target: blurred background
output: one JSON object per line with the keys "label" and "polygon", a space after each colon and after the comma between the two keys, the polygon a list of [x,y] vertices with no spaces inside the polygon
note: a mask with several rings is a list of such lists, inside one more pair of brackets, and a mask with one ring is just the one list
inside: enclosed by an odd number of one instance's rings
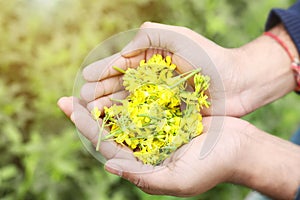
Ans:
{"label": "blurred background", "polygon": [[[274,7],[286,8],[295,1],[289,0],[265,0],[261,2],[244,0],[174,0],[170,1],[148,0],[115,0],[111,1],[99,0],[12,0],[6,1],[0,0],[0,142],[0,199],[11,200],[50,200],[54,199],[123,200],[174,200],[180,198],[165,196],[151,196],[144,193],[130,183],[104,171],[103,166],[85,150],[78,136],[74,127],[57,107],[56,102],[60,96],[71,95],[77,71],[85,57],[95,46],[114,34],[130,29],[139,27],[145,20],[189,27],[219,44],[226,47],[237,47],[260,35],[264,29],[264,24],[270,9]],[[288,140],[299,124],[300,107],[292,106],[299,102],[299,96],[292,93],[282,99],[260,109],[244,118],[260,128]],[[241,186],[229,184],[222,184],[199,196],[185,199],[243,199],[250,190]]]}

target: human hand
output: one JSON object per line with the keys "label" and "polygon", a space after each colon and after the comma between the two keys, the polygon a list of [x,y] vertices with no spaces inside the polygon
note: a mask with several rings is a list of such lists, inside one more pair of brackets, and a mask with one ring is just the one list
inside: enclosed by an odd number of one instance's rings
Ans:
{"label": "human hand", "polygon": [[[135,160],[119,158],[108,160],[105,165],[106,170],[127,179],[145,192],[151,194],[156,194],[178,196],[194,196],[205,192],[217,185],[217,184],[227,182],[246,186],[269,196],[273,199],[294,199],[300,184],[300,174],[299,170],[300,162],[300,147],[289,142],[262,131],[245,121],[237,118],[225,117],[207,117],[203,118],[203,122],[205,129],[203,134],[193,139],[190,143],[183,146],[179,149],[168,159],[160,166],[153,167],[147,166]],[[219,136],[213,142],[208,145],[211,135]],[[202,155],[203,148],[211,148],[208,154]],[[219,123],[223,124],[221,129],[215,126]]]}
{"label": "human hand", "polygon": [[[240,147],[242,144],[240,132],[247,130],[248,123],[237,119],[218,117],[214,118],[208,117],[203,119],[205,129],[203,134],[193,139],[190,143],[183,146],[179,149],[169,158],[163,162],[161,166],[144,165],[134,157],[132,151],[121,145],[117,145],[115,142],[103,141],[100,146],[100,152],[106,159],[105,167],[110,172],[129,180],[146,192],[153,194],[166,194],[178,196],[190,196],[202,193],[208,190],[221,182],[229,181],[233,175],[235,166],[231,163],[236,163],[242,154]],[[82,106],[77,98],[62,98],[59,102],[60,107],[72,120],[79,131],[95,145],[98,139],[99,131],[97,123],[93,118],[83,104]],[[213,151],[209,154],[205,155],[201,155],[201,149],[206,147],[203,146],[208,134],[217,136],[216,144]],[[218,126],[214,126],[219,123],[225,124],[222,129]]]}
{"label": "human hand", "polygon": [[[108,141],[102,141],[100,148],[100,152],[106,159],[105,167],[107,171],[122,177],[135,184],[144,191],[151,194],[165,194],[177,196],[193,196],[202,193],[223,182],[230,182],[247,186],[277,199],[293,199],[300,183],[300,174],[299,170],[300,162],[300,148],[293,144],[259,130],[247,122],[237,118],[221,117],[207,117],[203,118],[203,123],[205,128],[203,134],[195,138],[189,143],[183,146],[176,151],[159,166],[144,165],[133,156],[133,152],[124,146],[118,145],[114,142]],[[60,107],[72,120],[80,132],[95,145],[98,139],[99,131],[97,123],[92,117],[89,111],[77,100],[79,99],[69,98],[62,98],[58,103]],[[210,151],[204,150],[209,147]],[[203,150],[208,153],[202,154]]]}
{"label": "human hand", "polygon": [[[209,91],[209,97],[212,104],[209,110],[204,110],[202,114],[209,115],[223,115],[239,117],[251,112],[256,109],[277,99],[291,91],[296,87],[293,72],[290,67],[290,60],[280,45],[271,38],[265,36],[261,36],[255,40],[241,47],[232,49],[228,48],[224,48],[216,44],[195,32],[186,28],[146,22],[142,25],[133,41],[129,44],[119,53],[105,59],[96,62],[86,67],[82,73],[87,82],[82,89],[82,98],[88,102],[88,108],[91,109],[95,106],[101,108],[112,105],[109,99],[113,94],[119,97],[123,97],[121,82],[120,83],[121,74],[112,68],[113,64],[124,69],[131,67],[137,67],[140,60],[149,58],[155,53],[159,53],[164,56],[169,55],[172,57],[172,61],[177,64],[179,73],[187,72],[194,67],[201,67],[203,74],[211,76],[211,85]],[[294,47],[293,43],[282,25],[273,28],[271,31],[285,41],[289,46]]]}
{"label": "human hand", "polygon": [[[189,143],[183,146],[173,153],[170,158],[166,159],[160,166],[155,166],[143,165],[140,161],[128,159],[111,159],[106,162],[105,166],[106,170],[128,180],[147,193],[152,194],[179,196],[194,196],[205,192],[214,187],[218,184],[224,182],[233,182],[235,179],[235,173],[239,159],[243,154],[241,147],[244,143],[243,138],[241,133],[247,130],[248,123],[244,121],[235,118],[211,117],[206,117],[202,120],[205,127],[204,133],[194,139]],[[212,148],[207,144],[209,139],[208,135],[215,135],[217,140],[213,143],[214,149],[205,155],[202,152],[203,148]],[[224,125],[222,129],[215,127],[215,125],[221,123]]]}
{"label": "human hand", "polygon": [[179,73],[187,72],[196,67],[202,67],[202,73],[211,77],[211,85],[209,89],[209,96],[212,107],[203,111],[204,115],[225,115],[240,116],[250,111],[245,109],[244,102],[240,102],[240,91],[242,90],[240,82],[239,70],[236,66],[236,59],[234,59],[234,50],[225,49],[217,45],[198,34],[186,28],[152,23],[144,23],[132,42],[125,47],[121,52],[112,56],[96,62],[84,68],[83,75],[87,83],[81,88],[81,95],[84,100],[88,102],[87,106],[90,110],[96,106],[101,109],[105,106],[109,107],[112,103],[109,98],[113,96],[116,98],[121,98],[125,96],[121,82],[122,74],[111,67],[117,66],[125,70],[129,67],[133,68],[138,66],[140,60],[144,59],[148,59],[154,54],[158,53],[164,56],[170,55],[172,58],[172,62],[176,64]]}

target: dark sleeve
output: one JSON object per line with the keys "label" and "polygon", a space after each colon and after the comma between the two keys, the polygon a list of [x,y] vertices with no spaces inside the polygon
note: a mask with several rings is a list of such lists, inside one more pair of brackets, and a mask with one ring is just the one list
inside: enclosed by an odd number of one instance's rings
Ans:
{"label": "dark sleeve", "polygon": [[300,188],[299,188],[295,198],[295,200],[300,200]]}
{"label": "dark sleeve", "polygon": [[300,52],[300,0],[298,0],[295,4],[288,9],[287,10],[281,9],[272,9],[268,17],[268,18],[265,29],[268,30],[280,22],[282,22],[291,37],[297,48],[298,52]]}

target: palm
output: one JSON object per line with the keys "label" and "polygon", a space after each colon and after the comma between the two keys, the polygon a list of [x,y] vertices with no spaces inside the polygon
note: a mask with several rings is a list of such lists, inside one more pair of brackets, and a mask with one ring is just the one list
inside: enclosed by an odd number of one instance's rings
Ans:
{"label": "palm", "polygon": [[[242,152],[237,144],[241,143],[241,132],[245,130],[247,123],[238,119],[225,117],[204,118],[204,125],[209,128],[201,135],[195,138],[188,144],[183,146],[178,150],[160,166],[152,167],[154,166],[145,165],[133,158],[111,158],[106,164],[106,169],[111,172],[120,175],[134,183],[143,190],[148,193],[155,194],[166,194],[180,196],[190,196],[202,193],[208,190],[221,182],[228,181],[233,174],[233,170],[232,164]],[[210,153],[202,155],[203,148],[214,148]],[[216,140],[208,146],[210,135],[214,135]],[[215,127],[216,123],[223,126],[222,130]],[[233,128],[232,124],[235,124]]]}

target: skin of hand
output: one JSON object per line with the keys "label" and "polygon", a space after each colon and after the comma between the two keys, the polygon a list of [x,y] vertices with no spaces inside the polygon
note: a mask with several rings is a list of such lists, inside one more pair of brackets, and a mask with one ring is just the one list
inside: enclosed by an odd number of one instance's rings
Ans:
{"label": "skin of hand", "polygon": [[[231,49],[221,47],[209,40],[189,29],[182,27],[172,26],[146,22],[141,27],[135,38],[119,53],[105,59],[96,62],[84,68],[83,75],[87,82],[82,88],[81,93],[82,99],[88,102],[87,106],[90,110],[96,106],[101,109],[105,106],[109,107],[112,103],[109,99],[110,97],[121,98],[125,95],[121,83],[122,74],[111,67],[114,65],[124,69],[131,67],[137,67],[140,60],[150,58],[153,54],[159,53],[164,56],[171,55],[173,63],[177,64],[179,73],[185,72],[199,66],[202,68],[203,74],[211,76],[211,85],[209,89],[209,97],[212,105],[210,109],[202,111],[204,115],[232,116],[239,117],[251,112],[256,109],[277,99],[295,89],[295,80],[290,66],[291,62],[281,46],[273,39],[266,36],[261,36],[255,40],[239,48]],[[276,27],[271,30],[284,39],[286,43],[295,49],[291,40],[287,35],[282,25]]]}
{"label": "skin of hand", "polygon": [[[292,143],[278,138],[259,130],[247,122],[238,118],[217,116],[219,117],[203,117],[203,123],[205,128],[203,134],[195,138],[189,143],[183,146],[175,152],[159,166],[144,165],[135,158],[131,151],[122,146],[110,141],[102,141],[100,148],[100,153],[106,157],[105,169],[110,172],[128,180],[149,194],[161,194],[177,196],[194,196],[202,193],[210,189],[220,183],[227,182],[244,185],[266,194],[275,199],[293,199],[300,184],[300,174],[299,170],[300,162],[300,148]],[[70,116],[79,131],[96,146],[99,131],[97,123],[91,116],[85,106],[80,104],[79,100],[70,97],[60,99],[58,104],[65,113]],[[199,156],[208,134],[217,134],[218,136],[213,149],[210,153],[203,157]],[[216,121],[222,124],[221,128],[214,126]]]}

